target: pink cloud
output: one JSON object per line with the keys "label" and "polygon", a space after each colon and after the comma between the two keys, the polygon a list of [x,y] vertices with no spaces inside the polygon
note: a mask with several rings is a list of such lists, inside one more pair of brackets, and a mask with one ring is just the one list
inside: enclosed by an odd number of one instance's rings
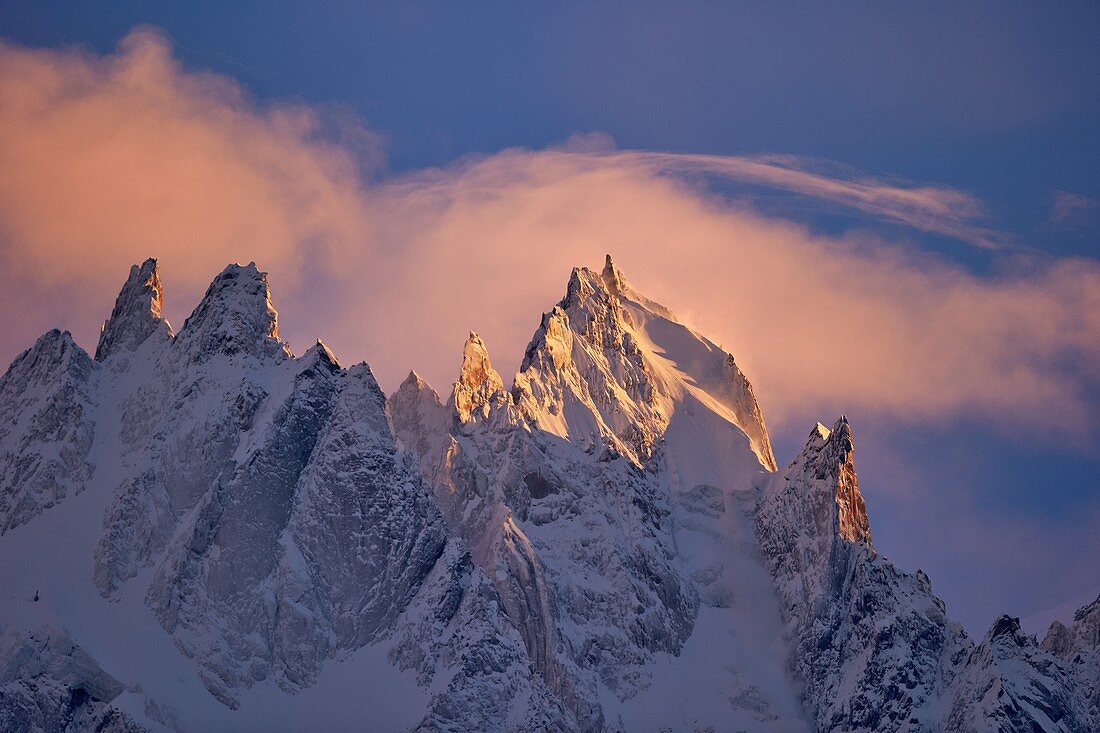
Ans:
{"label": "pink cloud", "polygon": [[1055,191],[1052,199],[1050,221],[1057,226],[1065,228],[1073,228],[1088,224],[1100,207],[1100,201],[1091,198],[1080,194],[1063,191]]}
{"label": "pink cloud", "polygon": [[230,79],[212,74],[185,72],[173,58],[168,43],[155,29],[137,29],[121,41],[116,54],[101,57],[79,50],[31,50],[0,43],[0,199],[0,232],[8,275],[32,276],[38,284],[64,286],[73,298],[115,288],[122,264],[156,253],[188,296],[228,260],[257,258],[289,276],[317,248],[351,241],[364,229],[360,165],[348,149],[320,140],[316,112],[299,105],[257,105]]}
{"label": "pink cloud", "polygon": [[[464,327],[475,326],[509,368],[536,322],[532,316],[559,296],[563,272],[576,263],[597,264],[602,251],[611,251],[629,277],[742,358],[762,394],[768,415],[781,417],[835,399],[851,406],[888,410],[919,419],[975,410],[1079,429],[1088,421],[1079,381],[1067,379],[1061,364],[1068,360],[1095,378],[1100,350],[1100,270],[1094,262],[1003,257],[1000,274],[980,278],[946,261],[860,235],[833,238],[813,235],[802,227],[727,204],[669,176],[639,172],[636,156],[516,150],[391,184],[377,192],[389,212],[378,240],[398,243],[399,261],[416,263],[416,275],[391,280],[392,291],[372,294],[378,303],[399,303],[391,313],[417,333],[462,333]],[[416,280],[433,283],[429,291],[402,305],[400,294]],[[438,364],[436,345],[425,344],[414,363]]]}
{"label": "pink cloud", "polygon": [[874,178],[838,165],[791,156],[731,156],[633,151],[596,150],[577,156],[589,159],[576,161],[577,166],[609,164],[637,169],[641,175],[663,174],[680,175],[703,174],[729,180],[783,190],[849,207],[885,220],[898,222],[926,231],[938,233],[987,249],[1001,249],[1010,243],[1005,235],[974,223],[984,215],[983,204],[970,194],[941,186],[916,186]]}
{"label": "pink cloud", "polygon": [[981,204],[963,192],[822,170],[792,158],[743,158],[620,151],[593,137],[544,151],[512,150],[367,184],[362,150],[321,137],[319,113],[301,105],[260,105],[228,78],[184,70],[156,31],[138,30],[111,55],[0,46],[0,284],[0,313],[13,323],[0,344],[9,359],[45,328],[64,325],[89,347],[130,264],[152,255],[162,260],[171,321],[180,324],[213,274],[228,261],[255,261],[270,271],[284,332],[299,349],[319,335],[347,362],[366,358],[390,388],[413,366],[444,390],[457,371],[462,341],[471,327],[483,334],[501,371],[514,370],[542,311],[561,297],[570,267],[599,264],[610,251],[633,283],[733,351],[758,387],[766,414],[774,423],[828,415],[840,409],[868,408],[920,420],[975,413],[1000,423],[1012,418],[1082,436],[1094,416],[1084,392],[1100,375],[1100,268],[1095,261],[996,255],[997,273],[979,277],[945,260],[858,231],[830,238],[715,195],[699,179],[700,174],[773,187],[859,210],[870,216],[990,247],[1004,238],[980,226]]}

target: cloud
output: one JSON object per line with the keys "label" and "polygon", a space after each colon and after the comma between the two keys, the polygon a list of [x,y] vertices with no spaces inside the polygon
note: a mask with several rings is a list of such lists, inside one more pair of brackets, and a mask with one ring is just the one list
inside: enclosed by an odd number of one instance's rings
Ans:
{"label": "cloud", "polygon": [[257,258],[290,277],[314,251],[350,243],[364,230],[360,156],[351,148],[321,139],[322,120],[314,110],[293,104],[258,105],[227,77],[183,70],[160,32],[142,27],[121,40],[117,53],[101,57],[82,50],[32,50],[0,43],[0,235],[8,277],[31,277],[38,286],[62,286],[73,296],[116,286],[121,265],[155,253],[189,293],[228,260]]}
{"label": "cloud", "polygon": [[[542,311],[560,298],[571,266],[598,265],[609,251],[637,286],[725,345],[747,368],[772,423],[801,422],[843,410],[870,409],[920,421],[973,414],[1003,426],[1010,419],[1081,437],[1097,413],[1089,391],[1100,378],[1100,269],[1094,260],[1041,259],[1007,251],[994,254],[994,272],[979,276],[941,257],[866,233],[880,220],[992,247],[1005,238],[980,226],[982,207],[971,195],[945,188],[883,180],[794,158],[710,156],[616,150],[603,138],[582,138],[548,151],[514,150],[461,160],[448,167],[371,179],[366,170],[381,153],[371,133],[350,127],[342,140],[330,136],[325,115],[307,106],[256,102],[228,78],[183,69],[160,34],[143,28],[126,37],[115,54],[0,46],[0,287],[0,313],[15,321],[0,345],[9,358],[49,326],[67,326],[89,347],[131,262],[159,256],[168,290],[167,314],[178,325],[224,262],[254,260],[270,271],[284,331],[299,348],[320,335],[347,361],[367,358],[389,388],[414,366],[444,390],[457,370],[462,340],[471,327],[483,334],[503,372],[514,369]],[[775,188],[863,213],[864,227],[839,236],[825,236],[715,192],[711,178]]]}
{"label": "cloud", "polygon": [[1075,228],[1089,223],[1100,208],[1100,201],[1075,193],[1063,191],[1056,191],[1052,197],[1051,212],[1050,218],[1052,223],[1063,228]]}
{"label": "cloud", "polygon": [[642,174],[707,175],[738,182],[778,189],[845,206],[885,220],[903,224],[925,231],[944,235],[985,249],[1001,249],[1011,244],[1007,235],[974,223],[984,217],[984,206],[972,195],[945,187],[908,185],[874,178],[835,164],[828,164],[794,156],[730,156],[632,151],[598,151],[587,156],[591,165],[608,164],[635,168]]}
{"label": "cloud", "polygon": [[[560,296],[563,273],[576,263],[596,264],[605,249],[643,290],[675,309],[742,359],[762,394],[769,418],[804,417],[813,410],[876,409],[919,420],[973,412],[1078,432],[1088,424],[1087,381],[1096,377],[1100,345],[1100,271],[1095,262],[1003,256],[996,274],[979,277],[948,261],[863,235],[820,237],[800,225],[765,217],[744,206],[733,206],[671,176],[640,171],[636,161],[646,155],[513,150],[439,170],[419,173],[375,191],[389,216],[374,219],[402,262],[415,263],[416,273],[392,277],[370,298],[412,333],[453,333],[456,340],[471,325],[485,337],[505,367],[512,368],[537,320],[532,316]],[[424,343],[413,362],[430,368],[440,363],[437,343]],[[432,284],[417,299],[402,298],[418,281]]]}

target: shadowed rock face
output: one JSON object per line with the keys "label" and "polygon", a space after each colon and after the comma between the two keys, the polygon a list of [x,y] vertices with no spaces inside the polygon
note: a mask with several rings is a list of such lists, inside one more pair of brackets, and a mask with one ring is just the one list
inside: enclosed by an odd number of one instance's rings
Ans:
{"label": "shadowed rock face", "polygon": [[[469,553],[459,540],[450,539],[430,487],[425,483],[414,455],[401,450],[391,430],[388,403],[365,363],[344,369],[321,343],[296,360],[281,342],[264,275],[251,267],[230,266],[218,277],[177,338],[142,340],[126,359],[143,377],[118,396],[119,427],[125,467],[96,552],[96,581],[103,595],[115,598],[145,566],[154,570],[145,595],[147,605],[181,651],[198,662],[203,683],[227,707],[239,706],[239,691],[271,679],[290,693],[313,684],[326,661],[382,639],[401,640],[402,653],[391,655],[397,665],[416,670],[426,685],[440,675],[451,680],[436,696],[424,720],[485,730],[502,711],[528,710],[561,730],[574,729],[573,719],[547,690],[514,630],[493,585],[469,563]],[[485,705],[489,682],[498,689],[497,702],[479,717],[450,699]],[[482,654],[493,655],[495,662],[478,671]],[[442,646],[436,637],[443,631],[457,640]],[[134,285],[132,276],[119,298],[124,301]],[[464,626],[479,625],[476,639]]]}
{"label": "shadowed rock face", "polygon": [[831,430],[819,424],[810,434],[805,448],[783,473],[768,478],[756,514],[756,531],[763,554],[772,570],[794,651],[790,663],[805,682],[805,700],[819,730],[837,729],[934,731],[943,729],[934,705],[950,681],[950,670],[964,660],[970,645],[961,627],[946,618],[942,602],[932,594],[926,576],[901,573],[873,550],[864,504],[855,475],[852,434],[847,419],[841,418]]}
{"label": "shadowed rock face", "polygon": [[953,701],[946,723],[950,730],[972,730],[987,727],[997,730],[1018,731],[1049,731],[1082,732],[1092,730],[1087,710],[1082,709],[1075,698],[1072,672],[1055,657],[1041,649],[1034,638],[1022,633],[1018,619],[1003,615],[992,626],[980,645],[974,649],[960,669],[952,687]]}
{"label": "shadowed rock face", "polygon": [[[1070,733],[1100,729],[1100,599],[1081,610],[1072,626],[1054,624],[1041,646],[1006,615],[976,645],[948,618],[925,573],[904,574],[876,552],[856,472],[852,431],[846,419],[813,428],[803,451],[779,473],[752,386],[730,355],[636,291],[609,259],[601,272],[575,269],[562,300],[543,316],[510,388],[492,366],[486,344],[471,332],[458,377],[445,401],[413,372],[388,401],[366,363],[344,368],[321,342],[296,359],[281,339],[265,275],[253,265],[226,267],[176,336],[161,316],[163,289],[155,260],[132,268],[102,332],[95,361],[58,330],[45,335],[0,378],[0,558],[8,558],[8,536],[78,497],[102,509],[66,519],[92,541],[79,551],[97,591],[123,623],[154,619],[213,697],[247,722],[249,688],[274,684],[291,695],[321,683],[333,663],[372,646],[422,690],[417,731],[622,731],[643,728],[905,731],[1052,730]],[[65,633],[23,629],[6,632],[0,645],[0,729],[132,731],[141,725],[117,706],[120,694],[143,695],[127,669],[103,670],[90,654],[120,661],[114,648],[81,650]],[[148,697],[144,725],[172,723]],[[65,614],[64,609],[27,600],[35,612]],[[186,699],[167,704],[186,715]]]}
{"label": "shadowed rock face", "polygon": [[213,281],[199,305],[186,321],[174,344],[190,355],[192,360],[202,361],[217,355],[249,354],[258,357],[288,355],[290,349],[279,340],[278,315],[272,304],[266,273],[260,272],[253,262],[246,266],[229,265]]}
{"label": "shadowed rock face", "polygon": [[[1091,731],[1096,712],[1095,701],[1082,700],[1079,691],[1086,688],[1062,662],[1021,632],[1018,619],[1002,615],[976,648],[958,625],[946,618],[944,604],[932,594],[930,581],[921,570],[912,576],[899,571],[873,551],[863,500],[855,479],[852,435],[844,417],[830,431],[819,424],[811,433],[805,448],[784,472],[767,481],[756,516],[757,533],[765,556],[772,568],[791,639],[796,641],[791,664],[806,682],[805,699],[819,730],[1000,731]],[[1052,650],[1077,650],[1077,635],[1056,624],[1045,644]],[[1080,676],[1089,675],[1084,663]],[[1087,606],[1078,617],[1088,616]]]}
{"label": "shadowed rock face", "polygon": [[52,330],[39,338],[33,347],[17,357],[0,381],[0,534],[25,523],[68,496],[82,492],[93,471],[89,456],[95,436],[96,365],[65,331]]}
{"label": "shadowed rock face", "polygon": [[131,352],[155,334],[163,340],[171,336],[170,328],[162,316],[163,292],[157,261],[149,258],[140,266],[134,265],[116,301],[110,317],[104,324],[95,354],[95,361],[102,362],[114,355]]}
{"label": "shadowed rock face", "polygon": [[0,630],[0,731],[54,731],[60,733],[77,733],[90,730],[112,733],[136,733],[144,729],[128,715],[111,704],[123,690],[123,686],[100,667],[96,661],[62,632],[47,628],[23,634],[10,629]]}
{"label": "shadowed rock face", "polygon": [[1075,692],[1074,712],[1086,730],[1095,730],[1100,727],[1100,596],[1094,601],[1076,611],[1073,623],[1068,627],[1057,621],[1053,623],[1043,641],[1042,649],[1058,658],[1068,669],[1073,683],[1071,689]]}

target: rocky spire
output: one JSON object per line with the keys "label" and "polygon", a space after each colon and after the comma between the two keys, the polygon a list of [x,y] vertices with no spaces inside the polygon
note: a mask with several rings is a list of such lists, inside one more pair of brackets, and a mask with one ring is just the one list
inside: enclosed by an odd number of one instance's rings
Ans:
{"label": "rocky spire", "polygon": [[832,431],[829,440],[833,445],[838,465],[836,499],[838,515],[837,525],[838,533],[843,539],[852,542],[864,541],[870,544],[871,536],[865,502],[860,492],[853,459],[854,446],[850,426],[845,416],[841,416]]}
{"label": "rocky spire", "polygon": [[964,658],[971,647],[962,628],[946,618],[944,604],[933,595],[927,576],[902,573],[874,551],[863,502],[856,482],[851,427],[843,416],[830,429],[819,423],[810,431],[806,446],[784,471],[765,479],[754,518],[761,556],[771,571],[793,649],[791,667],[804,684],[803,700],[815,730],[918,731],[959,731],[976,729],[943,725],[933,704],[942,698],[943,671]]}
{"label": "rocky spire", "polygon": [[626,282],[618,268],[615,265],[610,254],[605,254],[605,264],[601,274],[603,280],[610,292],[620,295],[626,286]]}
{"label": "rocky spire", "polygon": [[859,490],[853,457],[854,445],[850,426],[846,417],[842,415],[831,430],[819,423],[812,430],[803,454],[813,463],[814,477],[826,480],[834,496],[836,511],[836,532],[845,541],[872,543],[865,502]]}
{"label": "rocky spire", "polygon": [[479,417],[483,419],[488,417],[491,405],[495,402],[507,399],[503,381],[498,373],[491,365],[487,349],[484,343],[476,333],[471,331],[464,347],[463,360],[458,380],[454,383],[453,404],[459,420],[464,423]]}
{"label": "rocky spire", "polygon": [[809,577],[815,576],[814,584],[819,584],[832,575],[832,569],[839,558],[848,557],[857,545],[873,551],[865,503],[859,490],[853,458],[854,449],[851,427],[843,415],[831,430],[818,422],[810,432],[805,447],[782,474],[777,474],[762,498],[757,513],[757,532],[767,555],[780,565],[787,564]]}
{"label": "rocky spire", "polygon": [[272,304],[266,273],[259,271],[254,262],[244,266],[233,264],[227,266],[213,281],[199,305],[185,323],[176,343],[189,351],[194,359],[203,360],[216,353],[232,355],[241,352],[259,356],[290,355],[289,348],[279,339],[278,314]]}
{"label": "rocky spire", "polygon": [[140,265],[134,265],[116,300],[110,318],[104,322],[95,354],[95,361],[103,361],[115,353],[134,350],[154,334],[159,334],[162,338],[171,335],[170,327],[162,316],[163,291],[157,260],[150,258]]}

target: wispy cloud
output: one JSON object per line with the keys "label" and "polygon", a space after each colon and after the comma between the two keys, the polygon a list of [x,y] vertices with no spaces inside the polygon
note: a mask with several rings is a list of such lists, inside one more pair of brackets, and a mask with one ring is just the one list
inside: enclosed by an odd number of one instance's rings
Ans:
{"label": "wispy cloud", "polygon": [[627,151],[606,153],[599,156],[619,165],[635,166],[650,172],[675,175],[704,174],[750,184],[783,190],[848,207],[879,218],[950,237],[982,248],[1000,249],[1010,244],[1010,238],[1003,233],[977,224],[986,214],[981,202],[972,195],[949,188],[878,179],[838,165],[792,156],[730,156]]}
{"label": "wispy cloud", "polygon": [[366,226],[359,158],[350,147],[329,142],[321,135],[322,119],[312,108],[293,104],[257,105],[233,80],[213,74],[185,72],[173,58],[169,44],[156,29],[141,28],[122,39],[117,53],[101,57],[81,50],[31,50],[0,42],[0,223],[10,275],[29,275],[41,282],[99,287],[140,250],[160,253],[185,282],[206,278],[216,259],[268,259],[272,266],[298,268],[314,249],[329,243],[354,241]]}
{"label": "wispy cloud", "polygon": [[442,386],[452,379],[464,334],[473,327],[484,335],[505,371],[515,367],[542,311],[559,298],[569,269],[614,254],[630,277],[736,353],[756,382],[771,420],[801,420],[860,406],[919,420],[974,413],[1001,425],[1010,419],[1081,436],[1097,417],[1087,391],[1100,377],[1100,268],[1094,260],[1043,259],[996,252],[993,274],[978,276],[941,258],[861,232],[829,237],[714,194],[707,177],[773,188],[860,211],[865,224],[890,221],[993,248],[1004,238],[980,225],[984,211],[975,197],[948,188],[883,180],[815,162],[785,157],[735,157],[624,151],[591,136],[547,151],[512,150],[370,183],[361,170],[361,151],[324,137],[319,113],[303,105],[259,104],[228,78],[183,70],[159,34],[143,29],[127,37],[113,55],[0,46],[0,286],[0,313],[9,314],[0,347],[10,357],[40,330],[63,324],[89,345],[129,264],[151,255],[161,257],[168,289],[168,314],[179,323],[224,262],[255,260],[271,271],[285,332],[301,345],[321,335],[346,359],[368,358],[389,386],[414,366]]}
{"label": "wispy cloud", "polygon": [[1100,201],[1080,194],[1063,191],[1056,191],[1052,198],[1050,219],[1052,223],[1062,228],[1075,228],[1090,223],[1100,211]]}
{"label": "wispy cloud", "polygon": [[[750,156],[732,156],[626,150],[617,150],[609,137],[594,134],[574,137],[563,146],[539,152],[543,162],[580,172],[606,167],[635,171],[639,176],[665,175],[678,178],[701,176],[787,192],[853,209],[881,220],[905,225],[922,231],[939,234],[985,249],[997,250],[1012,247],[1011,236],[979,223],[987,216],[982,202],[971,194],[951,188],[876,178],[835,163],[795,156],[768,155]],[[444,182],[456,168],[480,175],[484,186],[493,186],[499,183],[486,177],[486,171],[477,169],[475,157],[472,162],[456,165],[445,171],[432,171],[411,177],[418,186],[429,185],[432,180]],[[518,149],[500,152],[496,157],[524,156],[534,151]]]}

